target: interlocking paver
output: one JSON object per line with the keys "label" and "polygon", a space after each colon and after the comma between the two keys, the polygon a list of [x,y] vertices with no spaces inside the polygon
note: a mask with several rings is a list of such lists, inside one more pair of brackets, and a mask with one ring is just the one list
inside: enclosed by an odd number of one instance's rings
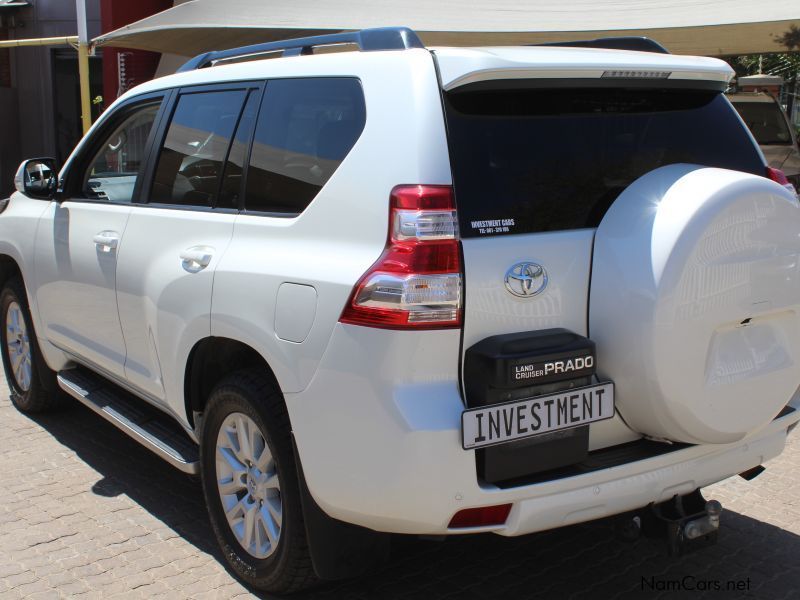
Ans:
{"label": "interlocking paver", "polygon": [[[82,406],[74,404],[55,414],[24,416],[11,406],[5,381],[0,377],[0,590],[1,598],[246,598],[255,596],[226,570],[209,527],[198,482],[172,469]],[[330,583],[295,599],[408,599],[563,598],[793,598],[800,582],[800,438],[790,437],[786,452],[752,483],[734,477],[708,489],[705,495],[723,501],[723,528],[718,545],[684,557],[669,558],[658,541],[643,539],[631,544],[615,541],[609,520],[513,539],[489,535],[457,537],[441,542],[397,537],[391,564],[381,571],[353,581]],[[676,592],[669,587],[685,580],[740,584],[749,576],[748,589],[731,593],[706,590]]]}

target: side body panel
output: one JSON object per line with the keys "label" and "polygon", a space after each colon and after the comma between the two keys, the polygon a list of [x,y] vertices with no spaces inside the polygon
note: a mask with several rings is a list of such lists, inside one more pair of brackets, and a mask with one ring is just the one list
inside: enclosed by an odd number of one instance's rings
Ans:
{"label": "side body panel", "polygon": [[[41,218],[36,237],[36,296],[42,326],[38,334],[56,346],[102,372],[117,377],[124,377],[125,344],[120,326],[115,291],[117,259],[131,206],[122,204],[65,201],[59,204],[52,202]],[[116,240],[116,246],[105,246],[96,242],[96,236],[101,234]]]}
{"label": "side body panel", "polygon": [[[171,412],[184,419],[183,393],[185,364],[194,342],[210,335],[210,314],[214,272],[231,239],[235,215],[187,210],[177,210],[135,205],[131,211],[117,270],[117,297],[121,324],[127,347],[127,356],[124,372],[129,385],[158,403],[167,403]],[[180,256],[188,250],[202,247],[211,260],[203,269],[190,263]]]}
{"label": "side body panel", "polygon": [[43,334],[44,330],[38,307],[37,296],[38,281],[35,269],[35,245],[42,215],[53,210],[53,202],[29,198],[16,191],[11,196],[7,207],[0,217],[0,255],[4,255],[14,260],[21,270],[27,292],[34,326],[40,347],[49,366],[54,369],[60,368],[68,361],[64,353],[48,342]]}
{"label": "side body panel", "polygon": [[[285,61],[266,61],[264,78],[353,76],[361,81],[366,105],[366,124],[362,134],[342,164],[304,212],[294,218],[286,218],[241,214],[236,219],[232,243],[216,269],[211,324],[211,335],[239,340],[255,348],[270,364],[284,393],[302,391],[311,380],[353,286],[380,254],[386,242],[390,191],[395,185],[413,183],[450,184],[450,175],[441,105],[432,55],[424,50],[397,52],[378,52],[316,56]],[[300,321],[313,323],[302,342],[281,339],[275,328],[276,315],[285,314],[285,306],[276,306],[280,287],[285,283],[313,286],[317,298],[316,307],[297,304],[296,310],[304,312]],[[456,368],[457,343],[452,349],[452,356],[441,356]],[[293,420],[295,430],[301,432],[306,423]],[[291,417],[295,408],[288,402]],[[300,445],[301,457],[306,450]]]}

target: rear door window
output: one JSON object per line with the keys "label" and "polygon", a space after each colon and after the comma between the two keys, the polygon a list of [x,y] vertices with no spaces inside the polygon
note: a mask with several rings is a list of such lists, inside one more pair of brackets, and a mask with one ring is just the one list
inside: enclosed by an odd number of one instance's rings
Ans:
{"label": "rear door window", "polygon": [[310,78],[268,81],[257,123],[246,178],[245,210],[291,216],[299,214],[306,208],[337,169],[357,141],[365,125],[365,106],[363,92],[359,80],[351,78]]}
{"label": "rear door window", "polygon": [[676,163],[688,163],[738,170],[764,175],[760,155],[728,102],[719,92],[603,88],[599,89],[527,89],[445,93],[445,104],[452,169],[462,237],[538,232],[596,227],[617,196],[636,179],[658,167]]}
{"label": "rear door window", "polygon": [[153,180],[150,202],[171,205],[207,207],[213,206],[219,186],[223,166],[248,90],[224,90],[218,91],[184,93],[179,96],[158,160]]}

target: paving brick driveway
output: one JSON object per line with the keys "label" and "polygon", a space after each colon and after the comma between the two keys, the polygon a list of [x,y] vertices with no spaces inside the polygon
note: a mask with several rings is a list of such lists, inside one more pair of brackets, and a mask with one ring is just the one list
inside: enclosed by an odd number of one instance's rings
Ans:
{"label": "paving brick driveway", "polygon": [[[173,469],[77,403],[58,413],[31,418],[17,412],[10,404],[4,380],[0,381],[0,598],[98,597],[230,598],[252,595],[225,570],[212,539],[198,483]],[[512,540],[492,535],[453,538],[442,543],[398,537],[391,565],[381,572],[355,581],[330,584],[295,599],[391,599],[582,598],[684,597],[689,598],[797,598],[800,590],[800,439],[795,433],[782,457],[770,463],[767,472],[751,483],[735,478],[708,489],[706,495],[723,501],[723,532],[718,545],[679,559],[668,558],[657,542],[644,539],[630,545],[613,539],[611,522],[605,521]],[[730,580],[746,589],[735,594],[714,590],[717,581],[723,588]],[[678,580],[705,591],[666,592]]]}

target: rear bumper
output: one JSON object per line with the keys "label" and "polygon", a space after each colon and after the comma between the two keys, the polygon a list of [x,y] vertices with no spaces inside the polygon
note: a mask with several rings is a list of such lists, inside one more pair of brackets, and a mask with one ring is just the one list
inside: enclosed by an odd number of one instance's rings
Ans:
{"label": "rear bumper", "polygon": [[[800,420],[800,409],[776,420],[745,440],[733,444],[692,447],[590,473],[506,489],[478,483],[473,451],[463,451],[460,438],[460,416],[463,408],[457,384],[458,331],[392,332],[392,344],[380,344],[386,332],[357,327],[337,325],[330,345],[311,384],[301,393],[287,395],[287,403],[309,491],[322,509],[332,517],[379,531],[413,534],[451,534],[490,531],[510,537],[600,518],[631,510],[706,486],[758,465],[781,454],[789,427]],[[448,522],[460,509],[511,502],[513,507],[505,525],[497,527],[449,530]],[[410,363],[410,367],[402,377],[397,377],[397,365]],[[800,408],[800,394],[792,402]]]}
{"label": "rear bumper", "polygon": [[652,502],[664,501],[677,494],[683,495],[749,469],[779,455],[785,446],[787,428],[800,419],[799,410],[775,422],[766,429],[743,442],[722,447],[695,446],[650,459],[638,461],[589,475],[560,480],[563,489],[543,494],[537,485],[514,490],[520,497],[515,502],[505,526],[495,530],[498,534],[512,536],[535,532],[606,517],[642,507]]}

